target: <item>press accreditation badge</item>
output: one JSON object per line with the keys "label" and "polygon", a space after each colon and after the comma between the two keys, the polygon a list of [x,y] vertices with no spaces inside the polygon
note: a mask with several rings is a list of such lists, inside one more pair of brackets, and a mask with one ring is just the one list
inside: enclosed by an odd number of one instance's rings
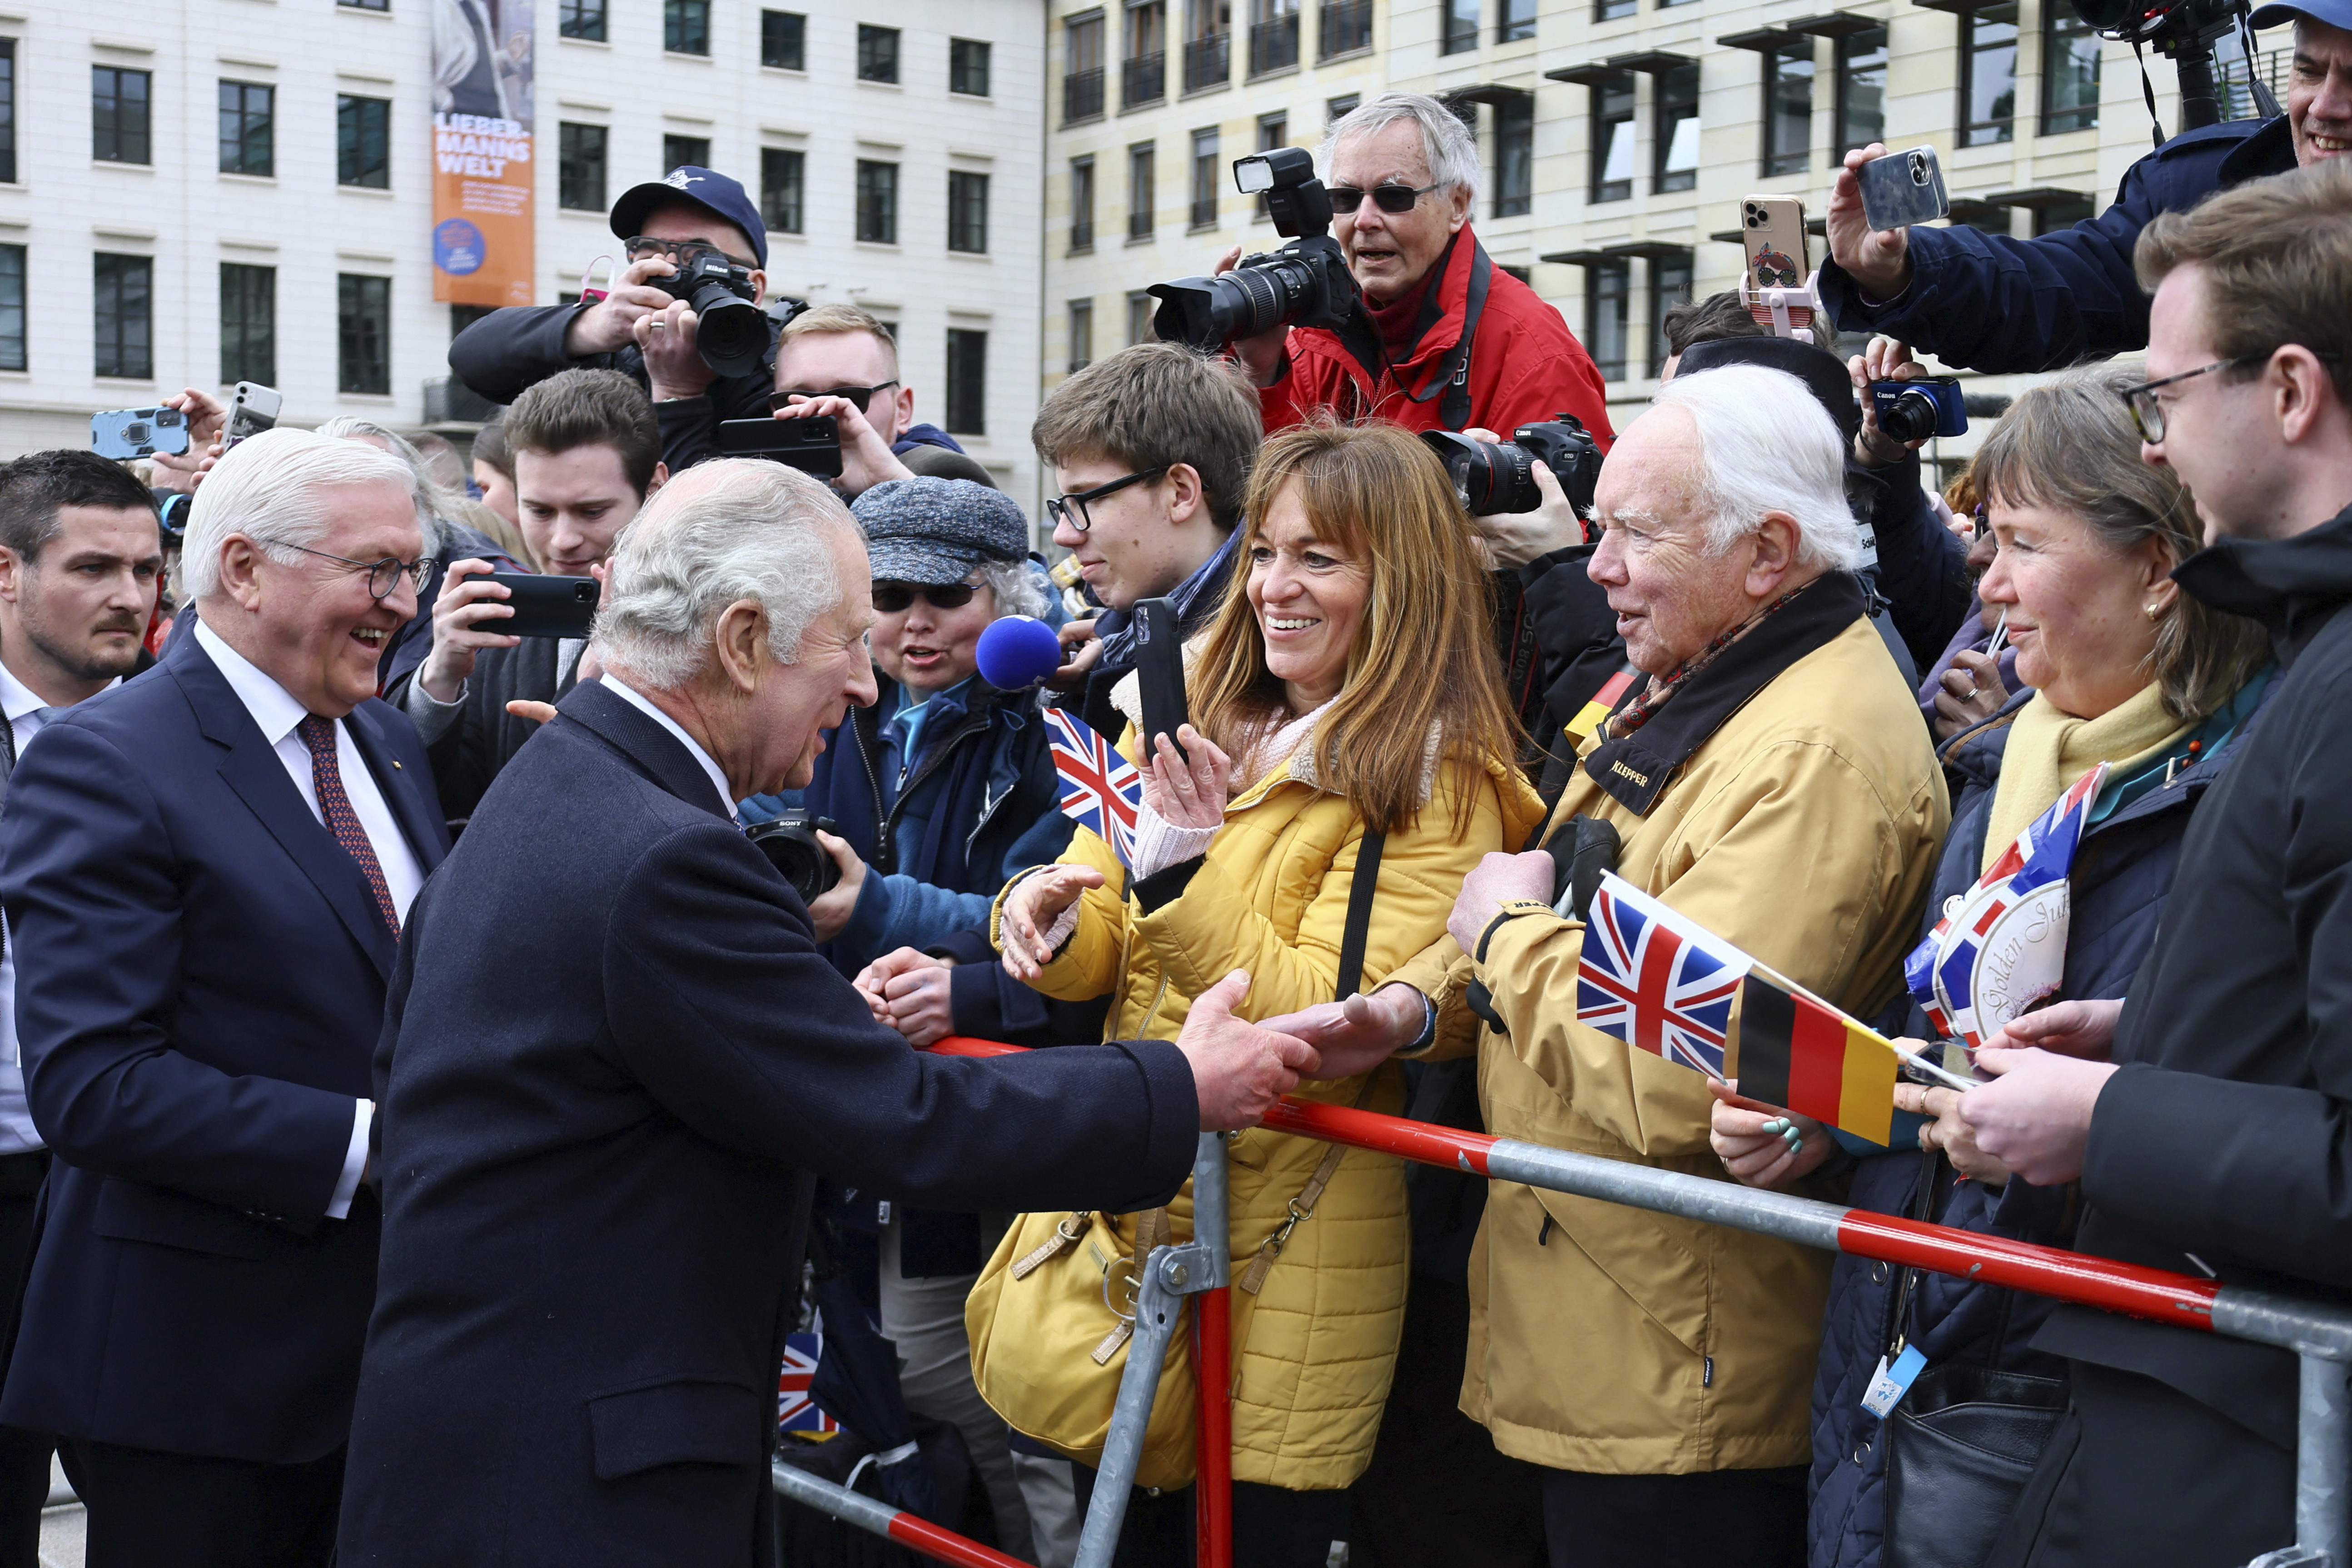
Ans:
{"label": "press accreditation badge", "polygon": [[1861,1401],[1862,1406],[1882,1421],[1888,1416],[1927,1363],[1927,1357],[1915,1346],[1907,1346],[1891,1365],[1884,1355],[1879,1358],[1873,1379]]}

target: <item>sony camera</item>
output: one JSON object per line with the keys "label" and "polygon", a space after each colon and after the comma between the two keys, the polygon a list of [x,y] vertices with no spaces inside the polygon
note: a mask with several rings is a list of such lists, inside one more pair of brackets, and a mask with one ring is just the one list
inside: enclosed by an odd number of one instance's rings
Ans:
{"label": "sony camera", "polygon": [[677,270],[673,275],[646,280],[688,304],[698,317],[697,342],[702,357],[714,372],[729,377],[760,373],[766,363],[769,342],[769,317],[756,306],[757,292],[749,268],[734,264],[713,247],[684,244],[671,248],[671,258]]}
{"label": "sony camera", "polygon": [[1577,417],[1563,411],[1551,421],[1520,426],[1507,443],[1486,443],[1457,433],[1433,430],[1422,432],[1422,438],[1442,460],[1464,507],[1473,517],[1530,511],[1540,506],[1543,498],[1532,476],[1532,463],[1539,459],[1551,469],[1580,520],[1589,517],[1602,457],[1597,442]]}
{"label": "sony camera", "polygon": [[835,821],[796,807],[783,812],[775,819],[747,827],[746,835],[797,892],[806,906],[839,881],[839,866],[816,838],[817,830],[838,834]]}
{"label": "sony camera", "polygon": [[1909,380],[1890,380],[1871,383],[1869,390],[1878,427],[1888,438],[1906,443],[1938,437],[1956,437],[1969,428],[1963,393],[1956,376],[1933,376]]}
{"label": "sony camera", "polygon": [[1234,161],[1235,184],[1245,195],[1263,195],[1278,233],[1291,242],[1272,254],[1245,257],[1234,270],[1216,277],[1191,277],[1152,286],[1146,291],[1161,301],[1153,317],[1154,331],[1161,340],[1183,343],[1202,353],[1214,353],[1232,342],[1289,325],[1339,329],[1360,309],[1360,294],[1339,245],[1328,234],[1333,214],[1327,190],[1314,174],[1312,154],[1301,148],[1282,148]]}

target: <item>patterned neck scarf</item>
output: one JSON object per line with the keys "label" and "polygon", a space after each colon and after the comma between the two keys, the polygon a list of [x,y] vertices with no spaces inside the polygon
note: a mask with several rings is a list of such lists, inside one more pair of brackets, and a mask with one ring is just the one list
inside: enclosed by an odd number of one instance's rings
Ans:
{"label": "patterned neck scarf", "polygon": [[1819,576],[1775,599],[1742,623],[1718,636],[1701,651],[1663,677],[1653,677],[1642,693],[1609,720],[1602,732],[1604,740],[1619,740],[1643,727],[1664,702],[1725,651],[1821,580]]}

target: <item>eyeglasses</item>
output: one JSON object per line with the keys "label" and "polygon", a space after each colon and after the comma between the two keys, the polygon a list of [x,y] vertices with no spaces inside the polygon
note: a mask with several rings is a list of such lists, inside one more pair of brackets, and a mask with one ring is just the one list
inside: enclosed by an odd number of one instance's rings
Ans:
{"label": "eyeglasses", "polygon": [[389,556],[372,562],[340,556],[298,545],[282,546],[303,553],[340,563],[357,570],[369,572],[368,587],[373,598],[381,601],[394,592],[403,577],[407,577],[415,592],[421,593],[442,563],[437,558],[425,557],[405,563]]}
{"label": "eyeglasses", "polygon": [[640,236],[625,240],[625,254],[629,261],[634,262],[657,256],[682,268],[698,253],[706,251],[721,256],[731,265],[756,271],[760,263],[726,253],[717,246],[699,240],[673,241]]}
{"label": "eyeglasses", "polygon": [[795,389],[772,393],[767,402],[772,413],[791,406],[794,399],[812,399],[826,397],[843,398],[856,405],[861,415],[867,414],[872,397],[887,389],[899,384],[895,379],[866,386],[837,386],[821,391]]}
{"label": "eyeglasses", "polygon": [[877,613],[893,614],[908,609],[918,596],[936,609],[951,611],[971,604],[978,586],[971,583],[929,585],[878,581],[871,586],[871,601]]}
{"label": "eyeglasses", "polygon": [[1088,508],[1091,503],[1139,482],[1154,480],[1167,472],[1168,465],[1134,472],[1086,490],[1048,498],[1045,504],[1049,516],[1057,526],[1066,523],[1076,531],[1086,533],[1090,530],[1091,522]]}
{"label": "eyeglasses", "polygon": [[[2274,349],[2221,360],[2179,374],[2122,389],[2120,394],[2129,407],[2136,426],[2143,441],[2155,446],[2164,441],[2165,418],[2162,404],[2156,395],[2160,389],[2227,369],[2266,362],[2278,351]],[[2317,359],[2338,361],[2342,356],[2329,352],[2311,351]]]}
{"label": "eyeglasses", "polygon": [[1393,215],[1401,215],[1412,209],[1421,195],[1441,188],[1437,184],[1417,188],[1396,184],[1382,184],[1368,190],[1349,186],[1332,186],[1328,192],[1335,215],[1351,215],[1359,211],[1363,199],[1369,195],[1381,211]]}

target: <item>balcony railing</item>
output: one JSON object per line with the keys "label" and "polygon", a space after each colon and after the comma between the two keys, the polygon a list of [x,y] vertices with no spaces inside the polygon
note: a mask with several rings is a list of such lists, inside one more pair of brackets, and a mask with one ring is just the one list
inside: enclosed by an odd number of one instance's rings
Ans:
{"label": "balcony railing", "polygon": [[1299,56],[1299,16],[1296,12],[1266,21],[1253,24],[1250,30],[1249,75],[1256,77],[1297,66]]}
{"label": "balcony railing", "polygon": [[1230,79],[1230,33],[1221,32],[1188,41],[1183,50],[1183,89],[1188,92],[1225,85]]}
{"label": "balcony railing", "polygon": [[1326,60],[1370,48],[1372,43],[1373,16],[1372,0],[1326,0],[1321,8],[1319,45],[1321,59]]}
{"label": "balcony railing", "polygon": [[1067,73],[1064,78],[1065,123],[1073,123],[1099,117],[1103,113],[1104,101],[1105,72],[1101,67]]}
{"label": "balcony railing", "polygon": [[1163,100],[1166,89],[1166,57],[1163,49],[1129,57],[1122,62],[1122,108],[1129,109]]}

